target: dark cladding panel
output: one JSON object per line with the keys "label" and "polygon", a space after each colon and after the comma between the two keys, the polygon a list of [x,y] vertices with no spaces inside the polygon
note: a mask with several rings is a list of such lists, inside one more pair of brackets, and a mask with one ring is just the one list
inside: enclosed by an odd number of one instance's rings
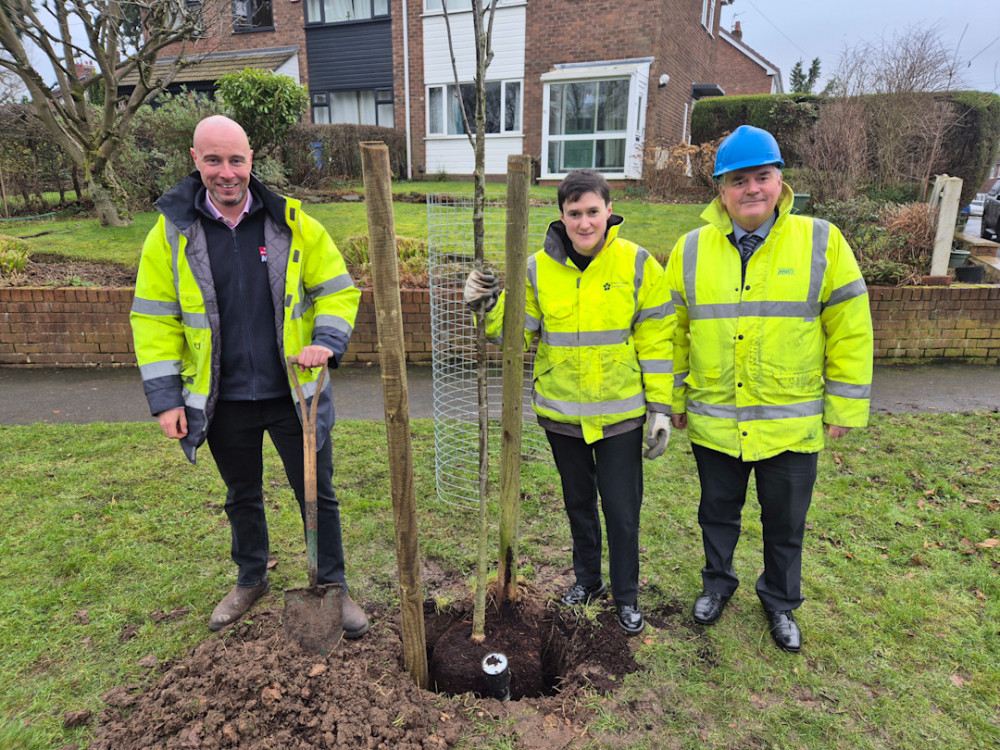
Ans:
{"label": "dark cladding panel", "polygon": [[380,88],[391,88],[393,83],[391,26],[389,19],[375,21],[339,24],[314,28],[306,27],[306,35],[310,89],[314,91],[329,91]]}

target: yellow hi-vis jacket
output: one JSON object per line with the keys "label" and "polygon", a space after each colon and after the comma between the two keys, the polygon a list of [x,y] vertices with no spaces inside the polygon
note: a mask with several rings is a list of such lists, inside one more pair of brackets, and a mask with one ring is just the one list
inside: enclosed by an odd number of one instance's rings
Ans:
{"label": "yellow hi-vis jacket", "polygon": [[749,461],[765,459],[785,451],[817,452],[825,446],[823,423],[845,427],[865,426],[868,418],[873,355],[873,334],[867,289],[850,247],[837,227],[819,219],[790,215],[794,193],[784,184],[778,206],[779,215],[765,241],[750,258],[742,281],[740,252],[729,238],[733,231],[731,220],[718,197],[701,214],[709,224],[679,239],[669,259],[666,272],[678,316],[674,339],[675,382],[672,411],[687,414],[691,442]]}
{"label": "yellow hi-vis jacket", "polygon": [[[211,272],[206,237],[193,202],[202,182],[194,173],[156,202],[162,214],[144,242],[130,319],[144,391],[153,414],[184,406],[189,432],[179,443],[190,461],[195,463],[197,448],[205,441],[219,395],[220,349],[220,315]],[[273,305],[279,355],[296,355],[306,346],[318,342],[335,352],[331,364],[338,363],[351,336],[361,295],[348,273],[343,259],[323,225],[302,211],[300,201],[273,194],[251,176],[251,182],[271,208],[264,222],[271,300],[260,302]],[[317,406],[317,449],[324,445],[334,421],[332,390],[328,378]],[[296,373],[308,403],[315,395],[319,368]],[[285,220],[278,223],[271,212]],[[290,379],[289,392],[295,397]]]}
{"label": "yellow hi-vis jacket", "polygon": [[[647,410],[669,414],[673,376],[671,344],[675,315],[660,264],[644,248],[616,237],[622,217],[612,216],[605,244],[582,273],[570,260],[565,248],[570,243],[561,220],[551,223],[542,250],[531,256],[527,262],[525,349],[538,337],[534,369],[533,408],[540,419],[578,427],[587,444],[618,433],[613,427],[631,419],[640,426]],[[506,289],[486,319],[486,334],[493,342],[500,342]]]}

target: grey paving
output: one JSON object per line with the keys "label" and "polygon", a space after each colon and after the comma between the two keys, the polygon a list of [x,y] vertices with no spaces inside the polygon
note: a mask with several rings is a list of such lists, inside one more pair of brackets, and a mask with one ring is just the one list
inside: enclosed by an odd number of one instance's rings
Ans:
{"label": "grey paving", "polygon": [[[136,369],[50,369],[0,368],[0,425],[20,425],[38,423],[130,422],[151,420]],[[948,364],[876,367],[872,397],[872,411],[876,413],[964,413],[977,411],[1000,412],[1000,367]],[[381,374],[379,368],[346,367],[332,372],[338,419],[384,419]],[[433,417],[432,373],[429,366],[414,366],[407,369],[408,392],[411,418]]]}

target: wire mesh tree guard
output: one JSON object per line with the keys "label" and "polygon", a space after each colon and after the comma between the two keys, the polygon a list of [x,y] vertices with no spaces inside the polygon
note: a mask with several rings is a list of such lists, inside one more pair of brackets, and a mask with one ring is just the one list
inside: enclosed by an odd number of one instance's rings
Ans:
{"label": "wire mesh tree guard", "polygon": [[[472,196],[427,195],[427,211],[432,341],[432,379],[435,428],[435,471],[437,496],[442,501],[465,507],[477,507],[479,498],[478,399],[475,325],[472,313],[464,303],[463,290],[467,276],[474,267]],[[504,275],[506,223],[506,205],[503,197],[487,196],[484,212],[484,263],[502,279]],[[500,345],[488,344],[487,358],[490,428],[489,447],[492,468],[500,455],[500,430],[502,379],[502,353]],[[526,352],[524,366],[522,455],[528,458],[546,450],[547,442],[531,408],[533,352]],[[529,254],[541,247],[548,224],[558,215],[556,209],[532,209],[529,215],[528,244]]]}

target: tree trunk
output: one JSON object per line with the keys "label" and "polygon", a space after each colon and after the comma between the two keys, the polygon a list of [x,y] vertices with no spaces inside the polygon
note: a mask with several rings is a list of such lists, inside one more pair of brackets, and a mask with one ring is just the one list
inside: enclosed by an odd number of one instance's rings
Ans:
{"label": "tree trunk", "polygon": [[91,172],[88,176],[88,189],[101,226],[127,226],[132,223],[127,211],[119,207],[114,200],[115,188],[113,184],[108,185],[108,176],[104,174],[98,175]]}

